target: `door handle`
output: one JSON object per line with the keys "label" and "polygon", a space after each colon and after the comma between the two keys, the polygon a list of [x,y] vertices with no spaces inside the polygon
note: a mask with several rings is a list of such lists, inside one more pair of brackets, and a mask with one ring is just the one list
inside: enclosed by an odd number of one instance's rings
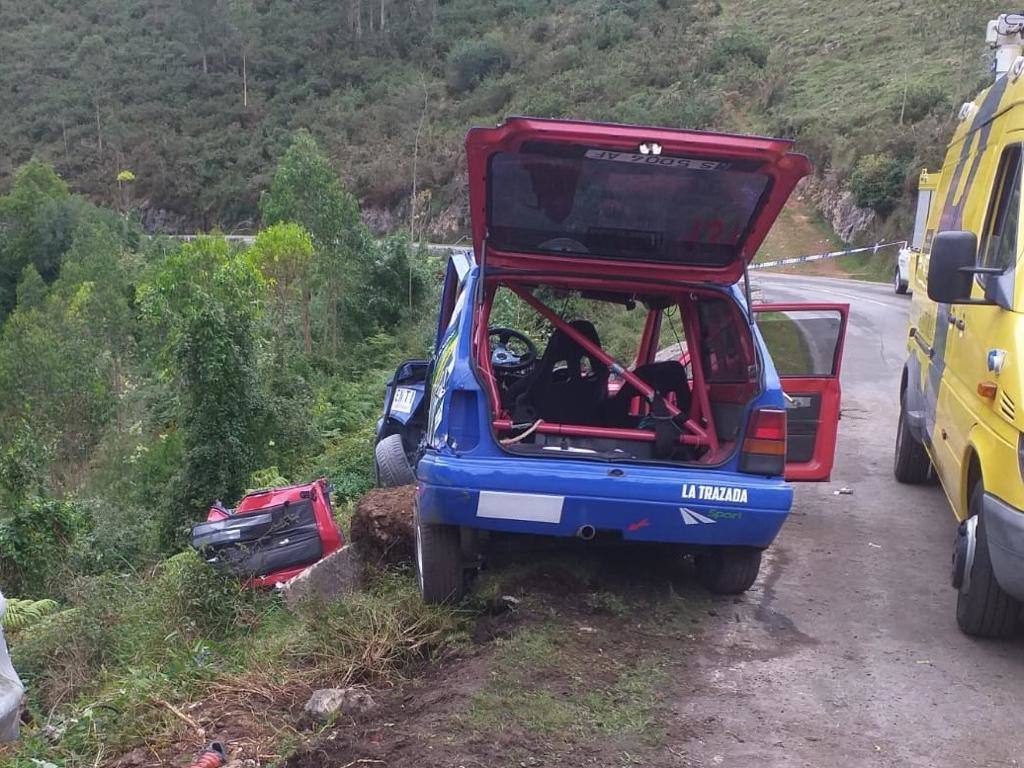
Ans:
{"label": "door handle", "polygon": [[965,328],[965,322],[963,318],[957,318],[956,323],[956,328],[962,332]]}

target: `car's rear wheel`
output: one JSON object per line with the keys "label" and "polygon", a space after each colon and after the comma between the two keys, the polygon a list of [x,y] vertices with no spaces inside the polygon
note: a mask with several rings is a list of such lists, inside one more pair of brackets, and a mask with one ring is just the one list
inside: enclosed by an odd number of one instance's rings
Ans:
{"label": "car's rear wheel", "polygon": [[898,482],[906,484],[922,484],[928,480],[931,467],[931,461],[923,444],[914,437],[907,424],[905,402],[905,389],[900,398],[901,402],[898,419],[896,441],[894,453],[894,476]]}
{"label": "car's rear wheel", "polygon": [[377,482],[380,487],[395,487],[415,483],[415,475],[407,457],[401,435],[395,434],[381,439],[375,447],[375,471]]}
{"label": "car's rear wheel", "polygon": [[896,294],[907,294],[908,282],[901,280],[899,268],[896,268],[894,272],[894,290]]}
{"label": "car's rear wheel", "polygon": [[761,550],[748,547],[716,547],[695,557],[699,581],[710,591],[717,594],[737,594],[748,590],[756,581],[760,567],[762,554]]}
{"label": "car's rear wheel", "polygon": [[1018,628],[1021,612],[1021,604],[1002,589],[996,580],[990,558],[982,508],[984,493],[983,483],[978,481],[972,490],[969,503],[969,518],[959,527],[953,555],[953,584],[958,590],[956,615],[959,627],[967,635],[998,639],[1012,636]]}
{"label": "car's rear wheel", "polygon": [[418,503],[414,509],[414,525],[417,580],[422,599],[429,604],[455,603],[465,594],[465,582],[460,529],[456,526],[424,523],[421,518]]}

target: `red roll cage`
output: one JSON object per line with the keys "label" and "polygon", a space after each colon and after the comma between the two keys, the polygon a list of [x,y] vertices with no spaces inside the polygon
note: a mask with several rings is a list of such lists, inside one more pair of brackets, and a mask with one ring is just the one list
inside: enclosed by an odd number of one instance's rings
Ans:
{"label": "red roll cage", "polygon": [[[645,415],[655,402],[656,394],[653,388],[537,298],[531,290],[537,283],[521,276],[489,280],[485,285],[483,299],[474,332],[473,351],[487,392],[494,407],[493,429],[499,437],[523,430],[524,425],[516,425],[502,403],[497,379],[493,371],[489,341],[489,321],[494,298],[499,287],[505,286],[540,315],[633,387],[640,395],[632,399],[630,412],[634,415]],[[705,367],[708,362],[715,364],[714,357],[691,353],[689,346],[701,338],[701,321],[695,299],[704,292],[694,288],[680,288],[664,295],[671,296],[674,306],[678,307],[688,348],[680,350],[679,362],[690,366],[692,402],[688,413],[683,414],[670,397],[664,401],[665,410],[672,418],[685,417],[678,440],[680,444],[706,448],[714,455],[721,447],[710,402],[710,387]],[[556,423],[539,420],[531,425],[525,425],[532,432],[556,435],[656,442],[655,430]],[[652,360],[660,331],[663,310],[651,310],[646,319],[635,363],[639,365]],[[723,320],[714,327],[704,327],[704,338],[713,339],[729,325],[729,320]],[[748,360],[753,359],[752,343],[748,335],[741,334],[742,351]],[[580,290],[575,286],[565,285],[569,290]],[[601,288],[608,290],[607,282]]]}

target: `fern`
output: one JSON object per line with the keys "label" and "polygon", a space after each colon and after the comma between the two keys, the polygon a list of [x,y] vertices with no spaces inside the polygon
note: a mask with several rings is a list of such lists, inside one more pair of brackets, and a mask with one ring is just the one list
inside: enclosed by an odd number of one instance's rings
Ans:
{"label": "fern", "polygon": [[5,630],[13,631],[23,629],[39,621],[45,617],[56,612],[59,606],[57,602],[51,599],[36,600],[9,598],[7,602],[6,611],[0,619],[0,625]]}

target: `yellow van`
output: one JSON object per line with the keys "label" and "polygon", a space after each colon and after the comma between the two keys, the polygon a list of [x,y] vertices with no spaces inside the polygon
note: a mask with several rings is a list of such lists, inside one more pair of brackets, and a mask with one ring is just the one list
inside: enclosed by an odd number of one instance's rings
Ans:
{"label": "yellow van", "polygon": [[907,363],[902,376],[894,471],[899,482],[924,483],[937,476],[960,523],[954,547],[952,581],[958,591],[957,622],[966,634],[1003,638],[1017,630],[1024,593],[1024,271],[1016,268],[1024,241],[1021,191],[1024,147],[1024,15],[1005,14],[989,24],[989,41],[996,50],[996,81],[973,102],[963,106],[930,207],[925,236],[913,276]]}
{"label": "yellow van", "polygon": [[923,170],[919,178],[918,195],[914,232],[911,240],[899,251],[893,278],[894,291],[898,294],[905,294],[912,290],[913,276],[916,269],[918,256],[926,246],[927,221],[931,203],[940,180],[940,174]]}

